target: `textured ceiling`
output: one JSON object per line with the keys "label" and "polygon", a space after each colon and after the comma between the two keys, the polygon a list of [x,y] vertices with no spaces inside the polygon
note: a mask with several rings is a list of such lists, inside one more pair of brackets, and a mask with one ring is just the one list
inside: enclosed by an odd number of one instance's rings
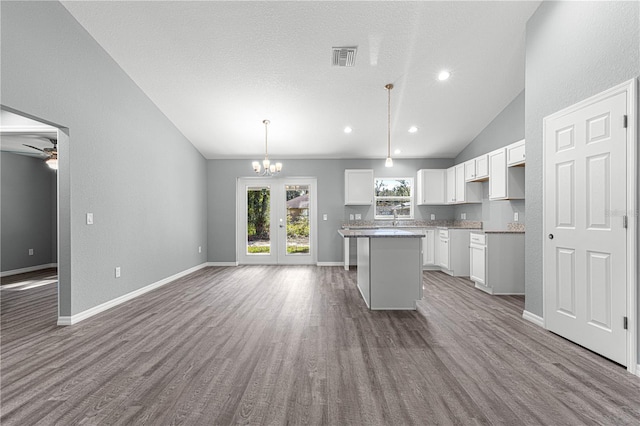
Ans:
{"label": "textured ceiling", "polygon": [[[524,87],[524,57],[525,23],[541,2],[137,2],[81,2],[63,2],[67,9],[206,158],[259,158],[264,155],[264,118],[269,119],[269,150],[272,158],[382,158],[386,156],[387,96],[384,85],[392,82],[392,150],[401,149],[402,153],[394,157],[455,157]],[[358,46],[355,68],[331,67],[332,46]],[[447,82],[439,82],[436,75],[445,67],[453,73]],[[407,133],[409,126],[418,126],[418,133]],[[353,128],[351,135],[343,132],[345,125]]]}

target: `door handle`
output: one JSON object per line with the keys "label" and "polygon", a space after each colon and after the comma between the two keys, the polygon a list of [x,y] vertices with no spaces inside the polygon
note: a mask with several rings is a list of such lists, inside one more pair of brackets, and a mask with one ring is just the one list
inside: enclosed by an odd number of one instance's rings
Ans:
{"label": "door handle", "polygon": [[548,238],[552,240],[554,237],[554,235],[553,234],[549,234],[548,237]]}
{"label": "door handle", "polygon": [[284,225],[282,224],[279,225],[280,228],[284,228]]}

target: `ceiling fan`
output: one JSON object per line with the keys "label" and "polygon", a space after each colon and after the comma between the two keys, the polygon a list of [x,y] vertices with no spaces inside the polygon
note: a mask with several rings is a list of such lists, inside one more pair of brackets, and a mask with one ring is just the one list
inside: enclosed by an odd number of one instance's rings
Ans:
{"label": "ceiling fan", "polygon": [[49,138],[49,140],[52,144],[54,148],[46,148],[42,149],[28,144],[22,144],[25,146],[42,152],[48,156],[45,162],[50,168],[56,170],[58,169],[57,148],[57,140]]}

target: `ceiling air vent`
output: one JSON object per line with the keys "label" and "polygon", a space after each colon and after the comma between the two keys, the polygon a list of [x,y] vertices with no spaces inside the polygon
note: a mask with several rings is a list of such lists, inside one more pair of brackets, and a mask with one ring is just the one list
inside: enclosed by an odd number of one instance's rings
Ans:
{"label": "ceiling air vent", "polygon": [[340,67],[352,67],[355,63],[355,59],[357,51],[357,47],[332,47],[332,65]]}

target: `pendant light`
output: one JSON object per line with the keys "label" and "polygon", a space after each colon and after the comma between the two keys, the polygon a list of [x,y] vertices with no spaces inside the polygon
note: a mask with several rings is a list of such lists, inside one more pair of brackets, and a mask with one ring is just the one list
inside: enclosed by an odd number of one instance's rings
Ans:
{"label": "pendant light", "polygon": [[268,126],[270,123],[270,121],[266,119],[262,121],[265,126],[265,157],[262,163],[262,170],[259,161],[253,161],[252,165],[254,172],[263,176],[272,176],[276,175],[281,172],[282,168],[282,163],[278,162],[271,164],[268,155]]}
{"label": "pendant light", "polygon": [[388,145],[388,154],[385,163],[385,167],[393,167],[393,161],[391,157],[390,141],[390,137],[391,129],[390,131],[391,121],[391,107],[390,103],[391,99],[391,90],[394,88],[393,84],[384,85],[388,92]]}

